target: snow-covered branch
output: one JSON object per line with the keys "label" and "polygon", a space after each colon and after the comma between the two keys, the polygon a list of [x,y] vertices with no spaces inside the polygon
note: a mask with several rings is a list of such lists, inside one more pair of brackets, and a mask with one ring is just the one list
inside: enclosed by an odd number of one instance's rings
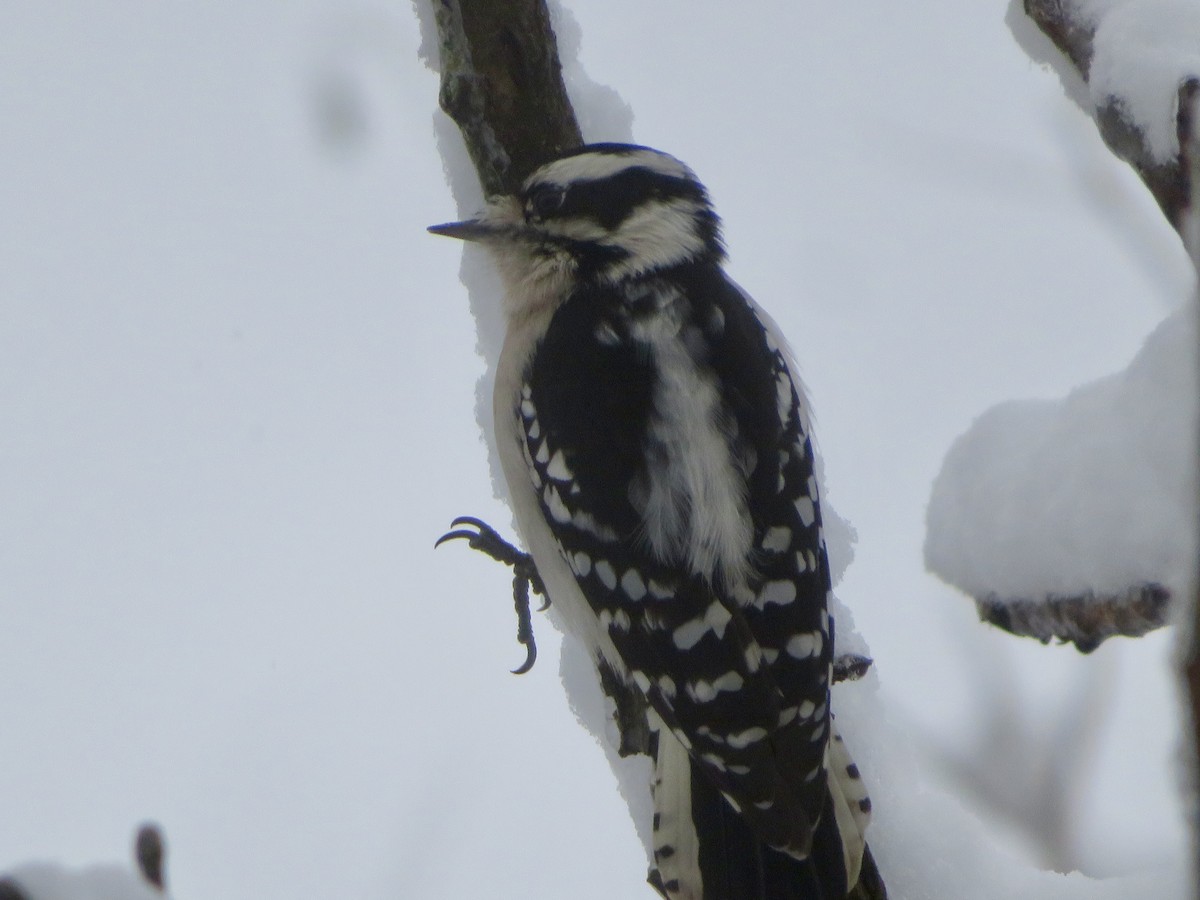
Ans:
{"label": "snow-covered branch", "polygon": [[1047,37],[1060,49],[1088,85],[1096,124],[1109,147],[1139,173],[1173,226],[1180,231],[1188,201],[1188,177],[1173,127],[1174,115],[1189,81],[1200,75],[1200,10],[1184,0],[1158,0],[1154,3],[1114,2],[1095,0],[1024,0],[1025,11]]}
{"label": "snow-covered branch", "polygon": [[[985,412],[953,446],[936,481],[929,508],[926,560],[930,569],[973,596],[983,619],[1017,634],[1070,641],[1086,653],[1114,634],[1138,635],[1172,621],[1179,625],[1180,673],[1188,693],[1191,721],[1183,729],[1192,750],[1188,804],[1196,823],[1196,771],[1200,739],[1200,623],[1197,619],[1197,350],[1195,301],[1162,323],[1126,371],[1079,388],[1059,403],[1007,403]],[[1017,38],[1034,57],[1054,63],[1067,89],[1092,115],[1107,146],[1138,173],[1200,267],[1200,222],[1191,193],[1200,175],[1197,99],[1200,90],[1200,7],[1183,0],[1022,0],[1025,13],[1067,59],[1055,59],[1022,35],[1015,0],[1009,19]]]}
{"label": "snow-covered branch", "polygon": [[1079,387],[1060,401],[1009,401],[986,411],[951,446],[932,489],[927,510],[926,564],[935,574],[975,599],[982,618],[1018,635],[1069,641],[1086,652],[1113,635],[1138,636],[1168,623],[1169,600],[1185,590],[1194,562],[1195,511],[1191,488],[1195,461],[1196,317],[1190,308],[1176,312],[1156,329],[1126,370]]}
{"label": "snow-covered branch", "polygon": [[[930,497],[925,558],[930,569],[974,598],[982,619],[1018,635],[1069,642],[1086,653],[1113,635],[1138,636],[1167,623],[1171,598],[1185,589],[1194,563],[1192,477],[1194,452],[1195,316],[1184,310],[1161,325],[1126,371],[1079,388],[1061,402],[1008,402],[985,412],[952,447]],[[1025,13],[1063,54],[1065,61],[1023,32],[1011,15],[1014,33],[1032,56],[1054,62],[1068,90],[1091,111],[1108,146],[1139,173],[1174,228],[1186,237],[1190,177],[1178,135],[1177,114],[1193,91],[1200,68],[1200,14],[1193,4],[1170,0],[1023,0]]]}
{"label": "snow-covered branch", "polygon": [[1200,45],[1195,40],[1200,31],[1200,15],[1193,4],[1179,0],[1164,0],[1150,4],[1088,0],[1025,0],[1025,12],[1072,64],[1090,89],[1095,122],[1110,149],[1136,169],[1176,231],[1182,227],[1181,215],[1188,202],[1188,178],[1171,122],[1189,81],[1200,75]]}
{"label": "snow-covered branch", "polygon": [[993,594],[975,600],[982,620],[1019,636],[1032,637],[1046,643],[1054,640],[1073,644],[1080,652],[1089,653],[1112,636],[1137,637],[1168,623],[1170,593],[1159,583],[1147,583],[1119,593],[1100,595],[1090,592],[1065,596],[1050,595],[1037,601],[1025,599],[1005,599]]}

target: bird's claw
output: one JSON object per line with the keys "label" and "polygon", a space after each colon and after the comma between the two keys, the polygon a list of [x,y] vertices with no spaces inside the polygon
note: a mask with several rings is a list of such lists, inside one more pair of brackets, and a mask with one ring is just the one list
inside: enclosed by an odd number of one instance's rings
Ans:
{"label": "bird's claw", "polygon": [[[461,516],[454,519],[451,523],[452,530],[441,536],[435,543],[435,548],[448,540],[461,538],[466,539],[473,548],[482,549],[484,544],[507,545],[497,532],[483,521],[471,516]],[[463,525],[468,525],[477,530],[458,529]]]}
{"label": "bird's claw", "polygon": [[845,681],[852,681],[861,679],[867,672],[873,663],[871,658],[855,654],[844,654],[835,658],[833,662],[833,682],[837,683]]}
{"label": "bird's claw", "polygon": [[513,589],[514,604],[518,620],[517,640],[526,647],[527,653],[526,661],[516,669],[511,671],[515,674],[523,674],[531,669],[536,659],[536,645],[533,634],[529,600],[530,582],[529,578],[520,571],[514,570]]}
{"label": "bird's claw", "polygon": [[466,539],[469,541],[476,539],[478,537],[478,533],[465,530],[453,530],[441,536],[435,543],[434,547],[436,548],[448,541],[454,539]]}
{"label": "bird's claw", "polygon": [[[452,539],[466,539],[469,546],[518,571],[519,567],[533,572],[534,576],[526,575],[532,582],[536,576],[536,570],[529,555],[518,550],[514,545],[503,539],[497,531],[478,518],[467,516],[460,516],[451,522],[452,530],[441,536],[435,543],[435,548]],[[475,531],[458,528],[463,525],[469,525]]]}
{"label": "bird's claw", "polygon": [[532,640],[526,645],[527,657],[524,663],[514,670],[510,670],[512,674],[521,675],[526,673],[531,670],[536,661],[537,655],[536,644]]}
{"label": "bird's claw", "polygon": [[[538,611],[545,611],[551,604],[543,583],[531,556],[519,550],[483,521],[472,516],[461,516],[454,519],[451,524],[452,530],[441,536],[435,543],[435,548],[450,540],[465,539],[470,547],[481,552],[513,569],[513,597],[518,620],[517,640],[526,648],[527,656],[525,662],[512,672],[516,674],[524,674],[532,668],[536,660],[537,652],[531,621],[529,595],[531,590],[545,599]],[[471,529],[458,527],[466,525]]]}

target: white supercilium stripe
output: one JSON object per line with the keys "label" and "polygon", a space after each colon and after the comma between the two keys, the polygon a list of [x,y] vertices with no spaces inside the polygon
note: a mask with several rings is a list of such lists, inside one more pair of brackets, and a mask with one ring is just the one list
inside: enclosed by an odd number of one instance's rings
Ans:
{"label": "white supercilium stripe", "polygon": [[626,153],[588,152],[555,161],[540,169],[526,184],[526,189],[534,183],[547,184],[567,185],[576,182],[605,179],[628,169],[639,168],[670,177],[696,180],[691,170],[680,161],[668,155],[653,150],[636,150]]}
{"label": "white supercilium stripe", "polygon": [[638,207],[621,222],[617,230],[602,239],[599,243],[627,251],[629,255],[624,260],[612,264],[604,269],[604,278],[613,282],[635,275],[688,260],[701,254],[706,248],[705,241],[697,231],[696,221],[702,205],[691,199],[675,198],[670,200],[646,203]]}

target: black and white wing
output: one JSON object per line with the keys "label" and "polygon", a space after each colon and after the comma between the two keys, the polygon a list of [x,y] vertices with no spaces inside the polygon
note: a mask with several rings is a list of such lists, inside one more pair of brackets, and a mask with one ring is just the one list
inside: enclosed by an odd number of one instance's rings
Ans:
{"label": "black and white wing", "polygon": [[718,269],[685,267],[646,282],[635,295],[594,286],[579,289],[555,313],[527,368],[520,386],[518,434],[542,516],[602,632],[601,650],[647,697],[664,725],[712,787],[761,842],[800,860],[810,857],[819,821],[832,825],[826,781],[833,629],[826,606],[831,582],[823,542],[813,454],[802,403],[783,354],[754,310]]}

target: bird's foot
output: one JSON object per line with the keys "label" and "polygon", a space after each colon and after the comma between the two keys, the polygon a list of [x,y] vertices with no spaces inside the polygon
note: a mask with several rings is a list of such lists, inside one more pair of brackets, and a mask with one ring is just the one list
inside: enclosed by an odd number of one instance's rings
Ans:
{"label": "bird's foot", "polygon": [[866,674],[873,662],[871,658],[855,654],[844,654],[835,658],[833,662],[833,683],[858,680]]}
{"label": "bird's foot", "polygon": [[530,608],[530,591],[543,597],[544,601],[539,612],[549,607],[549,598],[531,555],[521,551],[500,536],[498,532],[482,521],[474,517],[464,516],[453,519],[452,530],[439,538],[435,543],[435,548],[450,539],[465,539],[470,547],[512,568],[513,572],[513,597],[518,620],[517,640],[526,648],[527,657],[524,663],[514,670],[514,674],[523,674],[531,669],[536,660],[537,653],[532,626]]}

